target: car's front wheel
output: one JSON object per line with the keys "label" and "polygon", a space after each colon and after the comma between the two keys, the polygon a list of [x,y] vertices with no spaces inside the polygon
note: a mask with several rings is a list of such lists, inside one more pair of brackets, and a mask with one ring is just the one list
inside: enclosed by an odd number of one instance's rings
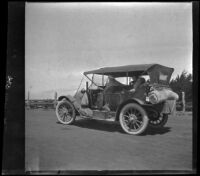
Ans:
{"label": "car's front wheel", "polygon": [[119,117],[120,124],[122,128],[125,132],[129,134],[138,135],[144,132],[146,129],[147,128],[149,119],[148,119],[146,111],[139,105],[135,103],[129,103],[125,105],[121,110]]}
{"label": "car's front wheel", "polygon": [[63,124],[72,124],[75,120],[76,115],[75,113],[75,109],[73,105],[71,104],[72,103],[66,100],[63,100],[59,102],[56,107],[56,115],[59,122]]}

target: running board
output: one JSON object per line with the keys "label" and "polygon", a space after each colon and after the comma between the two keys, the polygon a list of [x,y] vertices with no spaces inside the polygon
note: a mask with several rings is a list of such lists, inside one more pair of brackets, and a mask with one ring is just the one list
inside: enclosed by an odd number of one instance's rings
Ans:
{"label": "running board", "polygon": [[116,113],[112,111],[107,111],[93,110],[93,115],[92,117],[80,115],[82,116],[79,117],[83,118],[92,119],[101,120],[110,121],[114,122],[115,121],[115,117]]}
{"label": "running board", "polygon": [[115,120],[115,118],[108,118],[110,119],[105,119],[105,121],[109,121],[114,122]]}
{"label": "running board", "polygon": [[89,118],[92,119],[96,120],[105,121],[114,122],[115,120],[115,118],[109,118],[105,119],[99,118],[93,117],[95,118]]}

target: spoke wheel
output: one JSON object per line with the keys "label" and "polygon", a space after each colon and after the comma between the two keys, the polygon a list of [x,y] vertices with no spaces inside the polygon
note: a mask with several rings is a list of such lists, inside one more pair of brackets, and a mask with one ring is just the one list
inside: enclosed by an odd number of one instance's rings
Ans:
{"label": "spoke wheel", "polygon": [[151,118],[149,121],[149,126],[155,128],[165,127],[163,126],[167,123],[168,119],[168,114],[163,114],[161,115],[160,115],[156,118]]}
{"label": "spoke wheel", "polygon": [[126,104],[121,110],[119,117],[120,124],[122,128],[126,133],[131,134],[137,135],[143,133],[147,127],[148,123],[148,118],[145,110],[139,105],[135,103],[128,103],[130,104]]}
{"label": "spoke wheel", "polygon": [[72,124],[75,120],[75,111],[74,107],[70,102],[66,100],[63,100],[59,102],[56,107],[56,114],[57,118],[59,121],[60,122],[63,124]]}

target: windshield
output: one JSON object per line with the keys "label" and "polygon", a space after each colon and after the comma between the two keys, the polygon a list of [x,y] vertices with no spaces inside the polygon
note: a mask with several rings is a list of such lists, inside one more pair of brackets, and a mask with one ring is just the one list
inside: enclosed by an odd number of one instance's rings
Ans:
{"label": "windshield", "polygon": [[90,87],[89,85],[90,88],[98,86],[105,86],[106,83],[108,79],[108,76],[104,75],[99,75],[95,74],[91,75],[93,74],[89,75],[87,75],[87,76],[91,82]]}

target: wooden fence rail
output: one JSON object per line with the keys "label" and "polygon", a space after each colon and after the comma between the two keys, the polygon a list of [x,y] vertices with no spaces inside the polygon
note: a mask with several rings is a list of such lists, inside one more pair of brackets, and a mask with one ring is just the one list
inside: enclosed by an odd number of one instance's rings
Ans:
{"label": "wooden fence rail", "polygon": [[[54,93],[54,99],[44,100],[30,100],[30,92],[28,92],[28,98],[25,102],[25,105],[28,109],[33,108],[43,108],[48,109],[46,108],[51,108],[55,109],[57,104],[57,92]],[[189,106],[185,101],[185,92],[182,92],[182,94],[181,101],[177,101],[177,110],[180,111],[185,112],[187,108],[187,111],[188,109],[192,109],[192,105],[190,102]],[[190,111],[192,110],[189,110]]]}
{"label": "wooden fence rail", "polygon": [[28,97],[26,101],[25,99],[25,105],[27,109],[34,108],[43,108],[47,109],[48,108],[54,108],[55,110],[57,103],[57,92],[55,92],[54,97],[54,99],[43,100],[39,99],[34,100],[30,100],[30,93],[28,90]]}

